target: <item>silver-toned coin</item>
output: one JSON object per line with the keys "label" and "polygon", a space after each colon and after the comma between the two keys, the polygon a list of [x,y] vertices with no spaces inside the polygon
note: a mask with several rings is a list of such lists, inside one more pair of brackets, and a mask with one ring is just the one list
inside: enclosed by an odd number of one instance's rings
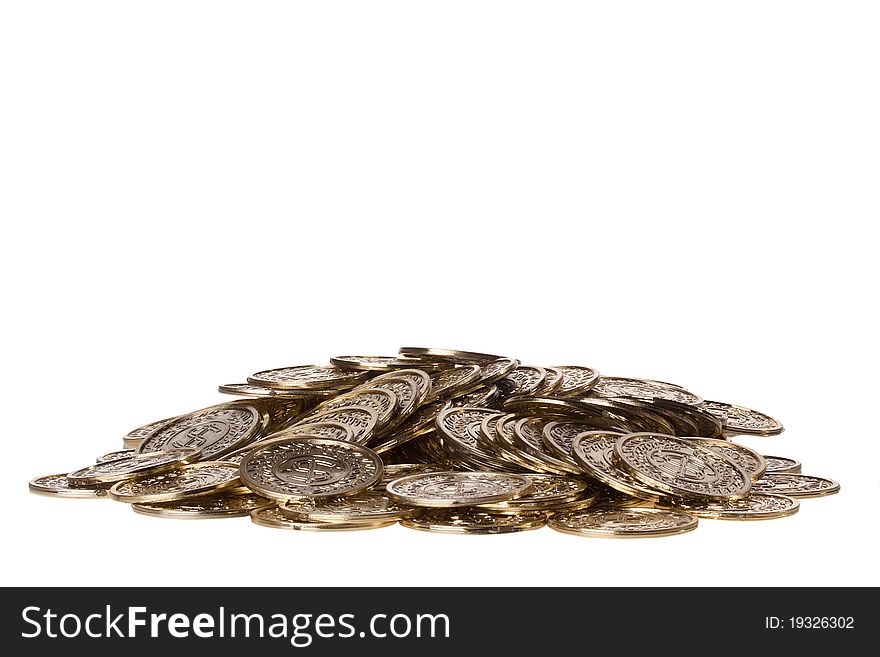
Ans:
{"label": "silver-toned coin", "polygon": [[690,405],[699,405],[703,403],[703,399],[687,390],[673,384],[668,384],[654,380],[601,376],[591,389],[590,394],[602,397],[618,398],[657,399],[666,399]]}
{"label": "silver-toned coin", "polygon": [[418,530],[441,533],[482,535],[489,534],[503,534],[538,529],[546,525],[546,517],[545,513],[522,510],[503,512],[474,508],[438,509],[421,509],[415,515],[401,520],[400,524],[405,527]]}
{"label": "silver-toned coin", "polygon": [[278,503],[283,515],[296,520],[306,520],[320,522],[372,521],[389,519],[396,520],[415,514],[416,508],[402,504],[388,496],[384,490],[365,490],[353,495],[342,498],[292,500]]}
{"label": "silver-toned coin", "polygon": [[710,500],[742,499],[749,493],[751,482],[750,476],[732,461],[693,441],[656,433],[634,433],[619,437],[614,448],[614,463],[650,488],[661,491],[669,495]]}
{"label": "silver-toned coin", "polygon": [[278,507],[265,507],[253,511],[250,516],[253,523],[261,526],[273,528],[303,531],[355,531],[381,528],[396,524],[397,519],[390,519],[366,522],[362,521],[344,521],[328,523],[293,519],[284,515]]}
{"label": "silver-toned coin", "polygon": [[493,503],[514,499],[530,492],[533,486],[531,481],[522,475],[492,472],[451,472],[447,471],[412,475],[398,479],[389,483],[386,489],[391,497],[407,505],[444,508]]}
{"label": "silver-toned coin", "polygon": [[802,465],[799,461],[785,457],[771,456],[763,455],[766,465],[766,473],[782,473],[797,474],[801,473]]}
{"label": "silver-toned coin", "polygon": [[599,379],[599,372],[593,368],[581,366],[563,365],[554,367],[562,372],[562,384],[557,394],[566,397],[571,397],[582,396],[588,393]]}
{"label": "silver-toned coin", "polygon": [[613,453],[614,447],[621,435],[615,432],[601,431],[589,431],[578,435],[572,442],[572,454],[575,461],[583,470],[587,474],[615,490],[635,498],[647,500],[655,500],[662,496],[660,492],[646,485],[615,465],[613,459]]}
{"label": "silver-toned coin", "polygon": [[201,453],[199,449],[174,449],[165,451],[136,454],[109,461],[99,462],[72,472],[66,476],[71,486],[79,486],[108,485],[138,476],[154,475],[168,470],[172,470],[197,460]]}
{"label": "silver-toned coin", "polygon": [[662,498],[656,505],[661,508],[669,508],[682,511],[703,518],[727,520],[762,520],[779,518],[792,515],[799,510],[800,503],[795,499],[788,496],[754,493],[743,499],[718,502],[708,502],[690,501],[677,498]]}
{"label": "silver-toned coin", "polygon": [[372,387],[387,390],[393,393],[397,399],[396,409],[392,418],[376,430],[376,435],[386,435],[392,431],[410,416],[416,409],[420,403],[420,394],[418,386],[413,380],[404,378],[390,378],[382,381],[376,381]]}
{"label": "silver-toned coin", "polygon": [[240,465],[242,480],[250,489],[259,494],[275,500],[282,501],[304,498],[344,497],[366,489],[379,481],[382,475],[383,465],[381,458],[372,450],[357,444],[333,440],[313,438],[285,438],[266,442],[257,446],[243,458]]}
{"label": "silver-toned coin", "polygon": [[238,404],[233,402],[212,407],[182,416],[145,438],[138,448],[138,453],[145,453],[175,449],[201,449],[201,460],[213,460],[237,449],[254,440],[265,427],[266,419],[258,409],[249,404]]}
{"label": "silver-toned coin", "polygon": [[699,521],[692,515],[677,511],[642,508],[587,508],[589,509],[553,514],[548,521],[548,526],[560,532],[593,537],[624,538],[659,537],[679,534],[691,531],[697,527]]}
{"label": "silver-toned coin", "polygon": [[224,518],[249,516],[251,512],[257,509],[272,505],[271,501],[261,496],[251,493],[244,494],[232,494],[213,496],[206,496],[171,502],[153,503],[140,503],[132,504],[132,509],[139,514],[156,517],[192,519],[209,518]]}
{"label": "silver-toned coin", "polygon": [[493,409],[470,407],[453,407],[439,413],[436,418],[435,425],[442,444],[452,452],[480,459],[490,458],[490,454],[483,451],[480,445],[480,426],[484,419],[502,415]]}
{"label": "silver-toned coin", "polygon": [[783,425],[777,420],[763,413],[748,408],[727,403],[707,400],[703,405],[709,412],[726,414],[726,419],[724,423],[724,430],[729,433],[767,436],[781,434],[784,430]]}
{"label": "silver-toned coin", "polygon": [[542,431],[542,441],[544,446],[559,459],[577,465],[573,458],[572,443],[575,437],[589,431],[594,431],[596,427],[587,422],[569,421],[552,421],[545,424]]}
{"label": "silver-toned coin", "polygon": [[768,473],[761,479],[753,484],[752,488],[753,492],[783,495],[798,498],[818,497],[835,494],[840,491],[840,485],[832,480],[814,476],[790,473]]}
{"label": "silver-toned coin", "polygon": [[110,490],[110,496],[117,501],[129,503],[145,503],[168,502],[221,492],[241,485],[238,467],[230,463],[208,461],[186,465],[160,474],[122,481],[115,484]]}
{"label": "silver-toned coin", "polygon": [[247,382],[253,385],[269,387],[275,389],[331,389],[338,390],[351,388],[367,380],[373,374],[368,371],[346,371],[331,365],[303,365],[263,371],[254,374],[248,378]]}
{"label": "silver-toned coin", "polygon": [[130,448],[126,449],[118,450],[107,453],[101,456],[96,459],[96,463],[101,463],[106,461],[110,461],[125,457],[134,455],[137,450]]}
{"label": "silver-toned coin", "polygon": [[[303,424],[327,423],[329,422],[342,424],[352,429],[353,433],[353,441],[360,444],[365,444],[370,441],[378,421],[378,415],[374,409],[366,406],[353,406],[351,407],[343,407],[325,411],[307,418],[303,420]],[[297,424],[290,429],[302,426]]]}
{"label": "silver-toned coin", "polygon": [[766,462],[762,456],[753,450],[738,444],[724,440],[694,437],[687,440],[693,440],[731,461],[748,473],[752,481],[756,481],[764,475],[766,468]]}
{"label": "silver-toned coin", "polygon": [[103,486],[72,486],[65,473],[35,477],[29,483],[29,489],[31,493],[56,497],[109,499],[109,487]]}

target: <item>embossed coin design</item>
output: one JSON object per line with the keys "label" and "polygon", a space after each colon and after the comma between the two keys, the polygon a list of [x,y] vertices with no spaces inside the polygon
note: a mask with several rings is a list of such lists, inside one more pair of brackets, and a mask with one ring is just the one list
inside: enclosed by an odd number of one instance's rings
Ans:
{"label": "embossed coin design", "polygon": [[478,505],[515,499],[529,493],[532,488],[532,482],[526,477],[521,475],[491,472],[435,472],[408,476],[391,482],[387,487],[388,494],[397,501],[413,506],[436,507],[441,508]]}
{"label": "embossed coin design", "polygon": [[217,462],[200,462],[163,473],[117,483],[110,490],[110,496],[117,501],[129,503],[149,503],[174,501],[202,494],[219,493],[224,490],[239,487],[241,483],[238,467],[231,463]]}
{"label": "embossed coin design", "polygon": [[762,493],[775,494],[798,498],[820,497],[835,494],[840,491],[840,485],[832,480],[814,476],[790,473],[768,473],[761,479],[753,484],[752,491]]}
{"label": "embossed coin design", "polygon": [[591,431],[577,435],[572,442],[572,452],[574,460],[580,465],[584,472],[617,491],[638,498],[648,500],[657,500],[662,493],[647,486],[613,463],[613,452],[615,444],[621,435],[615,432]]}
{"label": "embossed coin design", "polygon": [[692,441],[655,433],[635,433],[619,437],[614,448],[614,462],[648,487],[671,495],[710,500],[738,499],[747,496],[752,482],[749,475],[733,462],[705,447]]}
{"label": "embossed coin design", "polygon": [[628,397],[646,399],[666,399],[690,405],[699,405],[703,403],[702,398],[678,386],[657,381],[619,377],[611,377],[601,376],[591,389],[590,394],[602,397],[623,398]]}
{"label": "embossed coin design", "polygon": [[617,508],[589,509],[554,514],[549,518],[548,526],[560,532],[591,537],[626,538],[658,537],[675,535],[691,531],[697,527],[698,519],[692,515],[677,511],[643,508]]}
{"label": "embossed coin design", "polygon": [[763,456],[752,450],[741,445],[720,439],[698,438],[688,438],[693,440],[733,462],[749,474],[752,481],[756,481],[762,477],[766,469],[766,462]]}
{"label": "embossed coin design", "polygon": [[308,424],[332,422],[342,424],[352,429],[353,433],[353,441],[360,444],[365,444],[371,439],[379,418],[377,413],[373,408],[364,406],[348,406],[326,411],[310,416],[303,420],[303,424]]}
{"label": "embossed coin design", "polygon": [[353,387],[367,380],[373,374],[368,371],[346,371],[331,365],[304,365],[261,371],[247,378],[247,382],[253,385],[269,387],[275,389],[345,389]]}
{"label": "embossed coin design", "polygon": [[108,498],[109,488],[102,486],[72,486],[65,473],[35,477],[29,483],[29,489],[31,493],[56,497],[77,498]]}
{"label": "embossed coin design", "polygon": [[766,465],[766,473],[782,473],[797,474],[801,473],[802,464],[799,461],[785,457],[773,456],[766,456],[765,454],[764,458]]}
{"label": "embossed coin design", "polygon": [[546,379],[547,373],[545,369],[540,367],[524,365],[520,365],[506,377],[497,383],[503,393],[509,396],[516,395],[530,395],[535,394],[542,389]]}
{"label": "embossed coin design", "polygon": [[118,450],[105,454],[101,456],[96,459],[96,463],[101,463],[106,461],[110,461],[125,457],[134,455],[137,451],[131,447],[126,449]]}
{"label": "embossed coin design", "polygon": [[524,474],[532,483],[533,487],[531,492],[513,500],[481,505],[480,508],[503,511],[510,510],[540,510],[556,505],[565,504],[579,499],[587,488],[586,481],[561,476],[542,474]]}
{"label": "embossed coin design", "polygon": [[470,387],[480,379],[481,369],[479,365],[467,365],[441,371],[431,377],[431,393],[426,400],[431,401],[441,399],[449,399],[469,391]]}
{"label": "embossed coin design", "polygon": [[736,434],[760,435],[765,436],[778,435],[784,431],[784,427],[780,422],[765,414],[748,408],[727,403],[708,400],[704,402],[704,407],[711,412],[722,413],[726,416],[724,427],[725,432]]}
{"label": "embossed coin design", "polygon": [[331,363],[340,369],[360,371],[387,371],[395,369],[402,369],[410,367],[408,363],[392,356],[338,356],[330,359]]}
{"label": "embossed coin design", "polygon": [[726,520],[759,520],[774,519],[792,515],[799,510],[800,505],[797,500],[787,496],[757,493],[753,493],[744,499],[721,502],[697,502],[678,499],[663,498],[657,503],[658,507],[679,510],[699,517]]}
{"label": "embossed coin design", "polygon": [[520,511],[502,513],[472,508],[463,508],[459,509],[423,509],[413,516],[400,521],[401,525],[408,528],[431,532],[459,534],[503,534],[538,529],[546,525],[546,515],[540,512]]}
{"label": "embossed coin design", "polygon": [[251,512],[251,521],[258,525],[272,528],[305,531],[352,531],[374,529],[385,527],[396,524],[397,520],[391,519],[367,522],[349,521],[344,521],[328,523],[292,519],[284,515],[278,507],[265,507]]}
{"label": "embossed coin design", "polygon": [[558,390],[558,394],[565,397],[569,397],[582,396],[588,393],[599,379],[599,372],[593,368],[581,366],[564,365],[555,367],[562,373],[562,384]]}
{"label": "embossed coin design", "polygon": [[373,428],[381,427],[387,424],[393,417],[397,411],[397,395],[390,390],[382,388],[375,388],[361,387],[350,392],[345,393],[321,403],[312,411],[304,416],[300,421],[305,421],[309,418],[333,410],[356,407],[365,407],[373,409],[376,413],[377,417]]}
{"label": "embossed coin design", "polygon": [[379,481],[382,475],[383,465],[381,458],[373,451],[357,444],[327,439],[309,438],[285,438],[266,442],[257,446],[243,458],[240,465],[242,480],[252,491],[275,500],[282,501],[309,498],[344,497],[368,488]]}
{"label": "embossed coin design", "polygon": [[144,453],[177,449],[201,449],[201,460],[212,460],[237,449],[252,441],[264,427],[264,417],[253,405],[230,403],[204,409],[179,418],[147,437],[138,447],[138,453]]}
{"label": "embossed coin design", "polygon": [[282,502],[277,506],[285,516],[295,519],[322,522],[360,521],[367,522],[376,520],[399,519],[410,516],[417,510],[413,507],[403,505],[389,497],[384,490],[366,490],[344,498],[332,498],[317,500],[312,499]]}
{"label": "embossed coin design", "polygon": [[134,477],[155,474],[174,469],[196,460],[200,455],[200,449],[173,449],[172,450],[142,454],[136,454],[113,460],[100,462],[69,473],[67,477],[71,485],[108,485]]}
{"label": "embossed coin design", "polygon": [[167,518],[196,519],[224,518],[249,516],[252,511],[272,504],[270,500],[252,493],[245,494],[232,494],[220,496],[204,496],[180,501],[149,504],[141,503],[132,504],[132,510],[143,515]]}

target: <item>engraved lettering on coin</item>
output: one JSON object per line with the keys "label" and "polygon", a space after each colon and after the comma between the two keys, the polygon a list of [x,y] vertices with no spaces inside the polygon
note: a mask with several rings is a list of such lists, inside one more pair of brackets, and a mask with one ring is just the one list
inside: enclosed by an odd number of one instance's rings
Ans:
{"label": "engraved lettering on coin", "polygon": [[748,448],[738,444],[719,439],[699,438],[691,438],[695,441],[733,462],[749,474],[754,482],[762,477],[766,469],[766,462],[761,455]]}
{"label": "engraved lettering on coin", "polygon": [[201,449],[201,460],[212,460],[236,449],[251,441],[258,431],[263,429],[263,416],[254,406],[226,404],[205,409],[179,418],[148,437],[139,445],[138,452],[143,453],[188,448]]}
{"label": "engraved lettering on coin", "polygon": [[430,395],[432,388],[431,377],[427,372],[417,369],[406,369],[395,371],[380,375],[369,381],[371,385],[381,381],[402,379],[411,381],[417,385],[419,392],[418,406]]}
{"label": "engraved lettering on coin", "polygon": [[[332,422],[342,424],[352,429],[353,433],[353,441],[362,445],[369,441],[378,422],[378,415],[374,409],[366,406],[351,406],[325,411],[309,417],[303,420],[303,424],[308,424]],[[291,428],[295,428],[299,425],[295,425]]]}
{"label": "engraved lettering on coin", "polygon": [[107,498],[109,487],[103,486],[72,486],[65,473],[37,477],[29,482],[29,490],[33,493],[52,496],[76,498]]}
{"label": "engraved lettering on coin", "polygon": [[332,498],[316,500],[310,499],[282,502],[278,505],[282,513],[287,517],[322,522],[334,522],[356,520],[370,520],[399,519],[412,515],[416,508],[401,504],[389,497],[384,490],[367,490],[348,497],[336,499]]}
{"label": "engraved lettering on coin", "polygon": [[540,367],[524,365],[520,365],[506,377],[498,382],[499,387],[503,393],[509,396],[514,395],[529,395],[534,394],[541,389],[546,379],[546,371]]}
{"label": "engraved lettering on coin", "polygon": [[532,483],[533,487],[531,492],[513,500],[505,502],[483,505],[484,508],[493,508],[497,510],[517,509],[521,510],[529,508],[540,509],[547,508],[551,505],[557,505],[573,501],[581,496],[587,488],[586,481],[561,476],[544,474],[524,474]]}
{"label": "engraved lettering on coin", "polygon": [[578,435],[572,442],[572,454],[575,461],[582,467],[583,471],[603,483],[620,492],[636,498],[648,500],[655,500],[660,496],[660,492],[652,489],[633,477],[625,471],[617,467],[613,461],[613,453],[614,447],[621,434],[615,432],[597,431],[590,431]]}
{"label": "engraved lettering on coin", "polygon": [[136,453],[136,449],[128,448],[107,453],[101,456],[96,459],[96,463],[103,463],[101,462],[116,460],[125,457],[134,455]]}
{"label": "engraved lettering on coin", "polygon": [[447,399],[468,392],[469,387],[480,379],[481,369],[479,365],[467,365],[441,371],[431,376],[431,391],[428,400]]}
{"label": "engraved lettering on coin", "polygon": [[665,399],[691,405],[699,405],[703,403],[702,398],[680,387],[656,381],[618,377],[609,377],[601,376],[589,392],[595,396],[616,398],[620,397],[625,398],[629,397],[643,399]]}
{"label": "engraved lettering on coin", "polygon": [[650,488],[664,492],[670,495],[715,500],[733,499],[745,497],[750,490],[751,479],[740,467],[726,458],[695,442],[661,434],[647,433],[634,433],[620,437],[614,446],[614,463]]}
{"label": "engraved lettering on coin", "polygon": [[500,358],[481,365],[480,385],[484,386],[488,386],[498,382],[512,373],[519,365],[519,360],[508,358]]}

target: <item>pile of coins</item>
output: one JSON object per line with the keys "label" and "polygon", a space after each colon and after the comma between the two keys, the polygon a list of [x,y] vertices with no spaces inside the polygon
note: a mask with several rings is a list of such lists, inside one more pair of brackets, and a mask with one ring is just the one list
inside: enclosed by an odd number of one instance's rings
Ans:
{"label": "pile of coins", "polygon": [[69,473],[39,477],[29,482],[32,492],[66,497],[107,498],[127,503],[140,514],[177,518],[250,517],[258,526],[319,531],[370,529],[396,524],[433,532],[480,534],[507,533],[544,527],[582,536],[623,537],[669,536],[695,529],[699,518],[756,520],[786,517],[799,511],[799,499],[834,494],[840,485],[828,479],[800,474],[801,464],[793,459],[762,455],[729,439],[737,435],[770,436],[783,432],[782,424],[769,416],[739,405],[705,400],[681,386],[656,380],[601,376],[594,368],[570,365],[543,367],[524,365],[514,358],[446,349],[402,348],[397,356],[340,356],[325,365],[294,366],[256,372],[243,383],[221,385],[219,391],[240,399],[139,427],[124,437],[124,449],[104,455],[93,464]]}

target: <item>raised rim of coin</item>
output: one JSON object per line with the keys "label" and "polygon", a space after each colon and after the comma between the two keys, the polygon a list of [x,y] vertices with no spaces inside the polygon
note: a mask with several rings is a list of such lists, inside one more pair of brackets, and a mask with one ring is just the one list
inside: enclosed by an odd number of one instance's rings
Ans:
{"label": "raised rim of coin", "polygon": [[696,441],[737,464],[750,475],[752,481],[756,481],[764,475],[767,465],[763,456],[757,452],[740,444],[721,439],[697,437],[686,437],[686,439]]}
{"label": "raised rim of coin", "polygon": [[833,480],[821,477],[796,473],[766,473],[764,477],[753,484],[753,492],[782,495],[799,498],[821,497],[838,493],[840,489],[840,484]]}
{"label": "raised rim of coin", "polygon": [[557,531],[576,535],[607,538],[639,538],[671,536],[688,532],[696,529],[699,520],[691,514],[666,509],[619,507],[621,508],[589,508],[582,510],[564,512],[552,515],[548,520],[548,526]]}
{"label": "raised rim of coin", "polygon": [[465,351],[450,349],[444,349],[417,347],[401,347],[399,350],[399,355],[409,358],[425,358],[447,360],[456,363],[468,363],[481,364],[502,358],[501,356],[487,354],[476,352]]}
{"label": "raised rim of coin", "polygon": [[[316,424],[330,422],[336,422],[352,428],[353,434],[352,441],[359,444],[365,444],[369,442],[379,422],[379,416],[374,408],[367,406],[345,406],[324,411],[304,418],[305,424]],[[296,423],[288,429],[297,429]]]}
{"label": "raised rim of coin", "polygon": [[66,473],[37,476],[28,483],[30,493],[55,497],[86,499],[109,499],[109,487],[97,486],[85,486],[75,487],[70,484]]}
{"label": "raised rim of coin", "polygon": [[68,481],[74,486],[109,485],[135,477],[154,475],[181,467],[198,459],[202,451],[198,449],[175,449],[171,450],[136,454],[109,461],[98,462],[67,474]]}
{"label": "raised rim of coin", "polygon": [[177,501],[157,503],[135,503],[131,505],[132,510],[140,514],[154,517],[188,519],[213,519],[249,516],[252,511],[272,504],[271,501],[253,493],[213,496],[203,496]]}
{"label": "raised rim of coin", "polygon": [[340,498],[289,500],[277,504],[283,515],[296,520],[306,520],[316,522],[367,522],[390,519],[397,520],[407,517],[416,512],[416,508],[401,504],[389,496],[385,490],[379,489],[363,490],[351,496]]}
{"label": "raised rim of coin", "polygon": [[479,365],[465,365],[441,371],[431,376],[431,393],[425,398],[426,402],[453,398],[461,394],[466,394],[472,385],[480,379],[481,369]]}
{"label": "raised rim of coin", "polygon": [[800,461],[786,457],[763,455],[766,465],[765,474],[778,473],[801,474],[802,465]]}
{"label": "raised rim of coin", "polygon": [[[614,447],[614,459],[616,465],[650,488],[675,496],[711,500],[737,499],[747,496],[751,487],[751,478],[740,466],[706,447],[688,440],[668,435],[649,432],[641,432],[620,436]],[[688,470],[688,465],[701,470],[695,474]]]}
{"label": "raised rim of coin", "polygon": [[283,515],[279,508],[271,506],[254,510],[250,515],[253,523],[262,526],[271,528],[308,531],[355,531],[381,528],[396,524],[398,520],[392,519],[368,522],[343,521],[330,523],[298,520],[293,519]]}
{"label": "raised rim of coin", "polygon": [[[278,501],[302,498],[344,497],[368,488],[380,481],[383,473],[383,463],[380,457],[372,450],[356,443],[320,438],[300,437],[278,439],[262,442],[242,458],[240,466],[242,482],[256,493]],[[295,468],[303,482],[281,479],[281,467]]]}
{"label": "raised rim of coin", "polygon": [[529,493],[534,485],[526,476],[509,473],[471,471],[467,472],[455,471],[442,471],[438,472],[414,474],[394,480],[387,485],[386,490],[391,497],[406,505],[436,508],[471,506],[515,499]]}
{"label": "raised rim of coin", "polygon": [[[204,461],[199,463],[187,464],[177,469],[158,474],[117,482],[110,490],[110,497],[118,502],[137,503],[170,502],[206,494],[220,493],[225,490],[238,488],[242,485],[236,464],[217,461]],[[207,479],[203,473],[209,474]]]}
{"label": "raised rim of coin", "polygon": [[613,461],[613,449],[622,434],[606,431],[589,431],[578,435],[572,440],[572,456],[576,463],[582,468],[584,472],[612,489],[630,496],[651,501],[659,498],[661,494],[643,483],[615,465]]}
{"label": "raised rim of coin", "polygon": [[123,448],[123,449],[110,452],[96,458],[94,462],[100,463],[114,460],[128,456],[134,455],[137,451],[133,448]]}
{"label": "raised rim of coin", "polygon": [[299,365],[260,371],[246,378],[249,384],[277,389],[303,389],[312,390],[343,389],[353,387],[365,381],[372,376],[372,372],[366,371],[346,371],[331,365]]}
{"label": "raised rim of coin", "polygon": [[[374,429],[386,426],[396,415],[398,408],[398,399],[396,394],[391,390],[384,388],[361,386],[355,389],[341,394],[325,401],[298,418],[297,422],[301,422],[330,411],[355,407],[364,407],[373,409],[376,413],[376,421]],[[381,399],[378,402],[371,398],[377,396]],[[380,385],[387,382],[380,382]],[[403,383],[407,383],[404,379]]]}
{"label": "raised rim of coin", "polygon": [[523,473],[532,482],[533,488],[530,493],[510,501],[479,505],[483,509],[502,511],[511,510],[540,510],[552,506],[571,503],[581,498],[588,488],[588,482],[570,477],[539,473]]}
{"label": "raised rim of coin", "polygon": [[547,376],[547,372],[543,367],[537,366],[520,364],[506,377],[497,382],[499,387],[506,395],[529,396],[536,396],[543,389]]}
{"label": "raised rim of coin", "polygon": [[225,394],[241,397],[255,398],[272,397],[276,396],[276,390],[265,386],[254,385],[249,383],[231,383],[218,386],[218,392]]}
{"label": "raised rim of coin", "polygon": [[328,421],[314,422],[301,423],[278,431],[260,440],[245,446],[241,449],[248,449],[253,446],[267,441],[290,437],[304,437],[308,436],[353,442],[355,436],[354,431],[350,426],[337,422]]}
{"label": "raised rim of coin", "polygon": [[[666,399],[694,406],[698,406],[704,403],[703,398],[680,386],[651,379],[645,379],[629,377],[609,376],[602,375],[591,388],[590,394],[606,398]],[[613,386],[610,391],[606,389],[607,385]]]}
{"label": "raised rim of coin", "polygon": [[574,396],[588,393],[591,388],[596,384],[600,377],[598,370],[587,366],[565,365],[556,365],[555,368],[561,371],[562,375],[562,383],[557,393],[562,396]]}
{"label": "raised rim of coin", "polygon": [[777,420],[766,414],[747,407],[717,401],[705,400],[703,406],[708,410],[722,411],[726,413],[726,418],[724,422],[724,433],[766,436],[778,435],[784,431],[783,425]]}
{"label": "raised rim of coin", "polygon": [[657,502],[658,508],[665,508],[682,511],[703,518],[726,520],[765,520],[786,517],[798,512],[800,504],[797,500],[789,496],[759,493],[754,493],[743,499],[720,502],[698,502],[679,499],[663,498]]}
{"label": "raised rim of coin", "polygon": [[359,355],[355,356],[347,355],[334,357],[330,359],[331,364],[341,369],[357,371],[375,371],[384,372],[396,369],[402,369],[409,368],[411,364],[405,361],[401,361],[398,357],[393,356]]}
{"label": "raised rim of coin", "polygon": [[439,508],[423,509],[411,517],[399,520],[402,526],[412,529],[437,533],[477,535],[512,533],[542,528],[546,523],[546,515],[542,512],[521,510],[500,512],[496,511],[464,507],[455,509],[447,508]]}

